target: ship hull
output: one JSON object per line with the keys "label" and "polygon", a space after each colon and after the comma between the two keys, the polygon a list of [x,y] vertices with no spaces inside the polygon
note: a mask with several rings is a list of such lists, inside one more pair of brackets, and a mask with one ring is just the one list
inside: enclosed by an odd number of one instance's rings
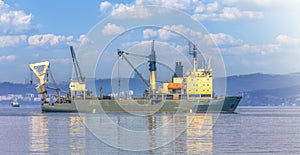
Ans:
{"label": "ship hull", "polygon": [[14,107],[20,107],[20,104],[17,102],[15,101],[11,103],[11,106]]}
{"label": "ship hull", "polygon": [[11,104],[12,107],[20,107],[20,105],[18,104]]}
{"label": "ship hull", "polygon": [[234,112],[238,105],[242,97],[240,96],[233,96],[229,97],[221,97],[217,99],[192,99],[172,100],[154,101],[150,101],[146,99],[140,99],[106,100],[91,99],[81,100],[72,100],[68,103],[57,103],[51,104],[43,103],[41,107],[43,112],[66,112],[95,113],[156,113],[172,113],[201,112]]}

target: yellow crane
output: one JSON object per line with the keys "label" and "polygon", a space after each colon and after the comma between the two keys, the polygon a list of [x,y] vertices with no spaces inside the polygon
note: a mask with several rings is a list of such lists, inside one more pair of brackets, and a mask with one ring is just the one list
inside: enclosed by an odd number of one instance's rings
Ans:
{"label": "yellow crane", "polygon": [[38,78],[40,82],[40,83],[37,84],[36,89],[38,93],[38,94],[42,94],[44,102],[46,102],[47,97],[47,93],[45,85],[46,82],[44,78],[46,74],[49,67],[49,61],[45,61],[43,62],[42,62],[30,64],[29,65],[30,68]]}
{"label": "yellow crane", "polygon": [[75,52],[72,46],[70,46],[70,49],[73,62],[74,68],[76,75],[76,80],[70,82],[69,86],[71,98],[76,97],[77,92],[83,94],[83,99],[85,99],[87,90],[86,87],[85,79],[82,74],[79,65],[78,60],[77,60]]}
{"label": "yellow crane", "polygon": [[[56,96],[58,104],[59,103],[61,103],[61,92],[60,88],[56,88],[47,86],[45,86],[46,83],[45,76],[47,73],[48,68],[49,70],[49,61],[43,61],[45,62],[41,62],[30,64],[29,65],[30,68],[38,78],[40,82],[37,84],[36,89],[38,93],[38,94],[42,94],[44,104],[45,103],[47,102],[47,89],[51,89],[56,91],[57,92],[57,96]],[[68,94],[68,93],[64,91],[64,93]]]}

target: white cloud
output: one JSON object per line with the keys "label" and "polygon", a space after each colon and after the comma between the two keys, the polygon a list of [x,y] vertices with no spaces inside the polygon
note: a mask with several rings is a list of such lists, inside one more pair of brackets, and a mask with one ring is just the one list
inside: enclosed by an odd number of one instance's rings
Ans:
{"label": "white cloud", "polygon": [[275,52],[280,50],[283,48],[278,44],[265,44],[260,46],[259,45],[260,51],[259,51],[262,55],[266,55],[264,54]]}
{"label": "white cloud", "polygon": [[144,41],[133,41],[131,42],[126,42],[121,44],[120,48],[121,50],[125,50],[133,46],[142,42]]}
{"label": "white cloud", "polygon": [[260,50],[257,46],[253,45],[246,44],[242,44],[242,45],[232,47],[222,48],[221,49],[221,50],[223,53],[236,54],[254,53],[259,53],[260,51]]}
{"label": "white cloud", "polygon": [[215,2],[207,4],[207,8],[206,8],[208,12],[213,12],[217,11],[219,7],[219,3],[215,1]]}
{"label": "white cloud", "polygon": [[300,39],[290,37],[286,35],[282,34],[281,34],[277,36],[276,39],[280,44],[291,45],[295,45],[300,43]]}
{"label": "white cloud", "polygon": [[122,3],[110,4],[112,3],[106,1],[100,3],[100,8],[98,9],[102,12],[110,11],[111,15],[116,15],[118,16],[113,16],[114,18],[123,19],[135,18],[136,19],[143,19],[147,18],[152,17],[155,12],[152,11],[154,10],[149,10],[146,8],[140,6],[150,5],[154,5],[167,7],[179,9],[184,10],[190,9],[192,1],[188,0],[171,0],[173,1],[167,0],[157,0],[153,1],[147,0],[137,0],[131,4],[126,3]]}
{"label": "white cloud", "polygon": [[[121,44],[120,49],[124,50],[132,48],[136,47],[134,46],[142,45],[144,46],[145,44],[145,47],[150,49],[152,44],[152,40],[144,40],[140,41],[137,41],[125,42]],[[180,51],[181,51],[187,47],[179,45],[178,45],[174,43],[167,42],[155,40],[155,48],[161,44],[167,45],[173,48],[175,48]],[[146,51],[146,53],[148,52],[150,51]]]}
{"label": "white cloud", "polygon": [[[72,47],[77,48],[80,46],[87,45],[87,44],[92,42],[88,37],[88,36],[83,34],[78,37],[80,38],[77,38],[77,39],[72,36],[65,37],[65,38],[69,38],[68,37],[70,38],[66,40],[62,40],[61,43],[64,43],[70,46],[74,46]],[[63,37],[65,36],[61,36]]]}
{"label": "white cloud", "polygon": [[197,38],[198,39],[202,39],[203,36],[201,32],[197,32],[183,25],[164,25],[162,28],[156,31],[152,29],[147,29],[143,31],[143,38],[146,39],[150,39],[148,38],[159,36],[160,39],[163,40],[169,40],[173,38],[177,38],[180,36],[178,35],[183,35],[187,37]]}
{"label": "white cloud", "polygon": [[42,35],[34,35],[29,37],[28,40],[29,45],[34,46],[42,46],[49,45],[54,46],[59,44],[63,42],[66,43],[68,43],[73,40],[73,36],[65,36],[50,34],[44,34]]}
{"label": "white cloud", "polygon": [[17,33],[30,30],[31,29],[32,29],[31,21],[32,19],[32,14],[28,14],[26,13],[22,10],[15,10],[12,8],[7,4],[6,4],[1,0],[0,3],[0,29],[1,27],[0,33]]}
{"label": "white cloud", "polygon": [[[197,32],[189,28],[184,26],[185,25],[173,25],[171,26],[167,25],[163,27],[163,29],[170,30],[178,33],[182,35],[184,35],[188,37],[194,37],[198,39],[201,39],[203,36],[201,32]],[[174,32],[172,35],[176,36],[175,35]]]}
{"label": "white cloud", "polygon": [[189,46],[187,45],[181,46],[183,45],[176,45],[175,49],[182,53],[184,53],[188,51],[189,51]]}
{"label": "white cloud", "polygon": [[164,29],[159,29],[158,32],[160,39],[164,40],[168,40],[177,35],[174,35],[174,33],[167,29],[162,28]]}
{"label": "white cloud", "polygon": [[112,4],[110,2],[106,1],[102,2],[100,4],[100,10],[101,12],[105,12],[112,7]]}
{"label": "white cloud", "polygon": [[153,10],[149,10],[146,8],[140,6],[151,5],[153,5],[167,7],[184,10],[188,10],[193,6],[191,0],[171,0],[173,1],[167,0],[157,0],[153,1],[149,0],[135,0],[134,2],[130,4],[126,3],[118,3],[109,5],[109,3],[103,2],[100,5],[100,10],[107,10],[111,8],[111,14],[114,15],[118,14],[118,16],[114,16],[114,18],[124,19],[125,18],[131,18],[144,19],[153,16],[153,14],[158,12],[153,12]]}
{"label": "white cloud", "polygon": [[196,14],[192,15],[192,18],[199,21],[203,21],[207,20],[214,21],[225,21],[229,20],[246,19],[261,19],[264,17],[263,12],[251,11],[242,11],[237,8],[231,7],[224,7],[221,12],[215,13],[210,13]]}
{"label": "white cloud", "polygon": [[27,36],[25,35],[17,35],[15,36],[0,36],[0,48],[13,46],[17,46],[18,45],[26,42]]}
{"label": "white cloud", "polygon": [[250,11],[242,11],[238,10],[240,9],[227,7],[223,9],[223,13],[220,16],[224,18],[225,19],[229,19],[231,20],[241,18],[256,19],[260,19],[264,17],[262,12]]}
{"label": "white cloud", "polygon": [[90,41],[86,35],[80,35],[79,38],[75,38],[72,36],[66,36],[50,34],[41,34],[37,35],[28,36],[24,35],[10,35],[0,36],[0,48],[11,47],[20,47],[21,45],[35,47],[45,46],[46,47],[51,46],[55,46],[63,44],[71,45],[75,47],[77,47],[81,44],[85,44],[89,42],[91,42]]}
{"label": "white cloud", "polygon": [[[253,44],[243,43],[243,41],[239,39],[235,39],[227,36],[221,37],[224,35],[218,35],[211,38],[221,38],[219,41],[220,43],[224,43],[224,45],[228,44],[230,45],[230,42],[234,43],[232,45],[234,46],[228,46],[222,47],[220,49],[223,53],[234,54],[234,55],[239,54],[253,53],[256,54],[265,55],[276,52],[280,52],[285,53],[282,55],[289,55],[286,53],[289,53],[298,52],[300,43],[300,39],[296,38],[293,38],[283,34],[280,34],[275,38],[277,42],[265,44],[256,44],[258,45]],[[228,38],[228,39],[223,40],[222,38]],[[234,42],[238,42],[235,46]],[[209,34],[213,36],[215,34]],[[214,39],[217,40],[219,39]]]}
{"label": "white cloud", "polygon": [[107,36],[110,35],[115,35],[120,33],[124,31],[125,29],[122,27],[115,24],[109,23],[107,24],[106,24],[102,31],[103,34]]}
{"label": "white cloud", "polygon": [[230,35],[222,33],[219,33],[215,34],[209,34],[205,35],[205,39],[208,41],[212,40],[218,45],[240,45],[242,42],[242,40],[238,39],[236,39]]}
{"label": "white cloud", "polygon": [[1,10],[6,9],[10,8],[9,7],[9,5],[4,3],[3,0],[0,0],[0,8]]}
{"label": "white cloud", "polygon": [[237,55],[238,54],[242,55],[247,53],[249,54],[253,53],[254,54],[265,55],[269,53],[277,52],[283,49],[282,48],[279,44],[269,44],[255,45],[251,45],[247,43],[236,46],[230,47],[228,47],[220,48],[221,52],[231,54]]}
{"label": "white cloud", "polygon": [[222,0],[223,4],[240,4],[238,3],[252,4],[264,6],[269,5],[274,5],[272,4],[277,3],[288,2],[285,0],[242,0],[244,1],[238,0],[223,0],[223,2]]}
{"label": "white cloud", "polygon": [[[225,34],[210,34],[210,36],[214,36],[211,38],[218,38],[213,40],[217,41],[216,42],[224,43],[224,45],[228,45],[230,46],[225,46],[220,48],[220,49],[223,53],[234,54],[234,55],[241,54],[249,54],[254,53],[252,54],[266,55],[275,52],[285,52],[294,51],[290,49],[288,50],[285,45],[291,45],[291,44],[295,45],[295,43],[300,43],[299,39],[292,38],[285,35],[280,35],[276,37],[276,43],[260,44],[256,44],[243,43],[243,41],[239,39],[236,39],[229,35]],[[299,47],[295,48],[298,49],[298,48]],[[215,40],[220,40],[218,41]]]}
{"label": "white cloud", "polygon": [[[153,5],[167,7],[178,9],[191,13],[193,9],[192,16],[195,20],[204,21],[204,20],[217,21],[235,20],[242,19],[260,19],[264,17],[263,12],[256,11],[241,10],[232,4],[238,3],[234,0],[231,2],[230,0],[220,1],[209,1],[187,0],[171,0],[173,1],[167,0],[136,0],[130,4],[126,3],[122,3],[112,4],[107,1],[100,3],[100,11],[103,12],[110,10],[112,15],[118,14],[118,16],[114,16],[114,18],[124,19],[125,18],[139,18],[144,19],[149,17],[158,12],[153,12],[153,10],[149,10],[145,8],[138,6]],[[251,0],[258,4],[258,0]],[[269,3],[267,1],[263,3]]]}
{"label": "white cloud", "polygon": [[205,7],[203,3],[200,3],[195,7],[194,12],[196,13],[200,13],[205,11]]}
{"label": "white cloud", "polygon": [[227,6],[234,6],[240,8],[249,9],[253,9],[257,10],[258,9],[266,11],[280,11],[280,14],[284,14],[285,12],[289,12],[289,14],[292,10],[297,12],[299,9],[300,1],[298,0],[222,0],[222,4],[226,5]]}
{"label": "white cloud", "polygon": [[122,19],[141,19],[148,18],[152,16],[151,10],[146,9],[148,8],[142,7],[137,7],[136,5],[124,4],[120,3],[122,4],[116,4],[113,6],[111,14],[113,15],[113,18]]}
{"label": "white cloud", "polygon": [[80,44],[84,45],[92,41],[85,35],[80,35],[79,39],[77,40],[81,43]]}
{"label": "white cloud", "polygon": [[16,59],[16,56],[14,55],[9,55],[7,56],[0,56],[0,61],[12,61]]}
{"label": "white cloud", "polygon": [[260,5],[267,5],[273,2],[270,0],[252,0],[253,3]]}
{"label": "white cloud", "polygon": [[154,37],[156,37],[158,34],[158,32],[153,30],[154,29],[145,29],[143,32],[143,37],[144,39],[148,39]]}
{"label": "white cloud", "polygon": [[153,0],[155,1],[151,0],[136,0],[135,3],[137,5],[155,5],[168,7],[173,8],[180,9],[184,10],[190,8],[191,4],[191,0]]}

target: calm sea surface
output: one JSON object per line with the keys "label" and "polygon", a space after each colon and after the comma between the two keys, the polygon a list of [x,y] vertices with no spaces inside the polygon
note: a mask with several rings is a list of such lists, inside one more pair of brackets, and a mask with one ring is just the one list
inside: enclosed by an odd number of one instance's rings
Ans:
{"label": "calm sea surface", "polygon": [[0,107],[0,149],[1,155],[4,154],[284,154],[300,154],[300,107],[238,107],[236,114],[184,114],[175,115],[169,114],[159,114],[151,116],[146,116],[123,114],[84,114],[80,115],[76,114],[60,113],[41,113],[39,105],[22,105],[18,108],[14,108],[3,104]]}

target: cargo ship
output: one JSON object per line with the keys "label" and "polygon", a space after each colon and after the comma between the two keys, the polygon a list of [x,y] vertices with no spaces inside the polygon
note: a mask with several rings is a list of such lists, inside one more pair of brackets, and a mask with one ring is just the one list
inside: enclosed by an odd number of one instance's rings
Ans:
{"label": "cargo ship", "polygon": [[[206,112],[220,112],[233,113],[237,107],[243,96],[221,96],[217,97],[214,93],[213,88],[213,71],[211,67],[197,68],[197,52],[195,46],[193,51],[191,53],[193,56],[193,70],[183,73],[183,67],[181,62],[176,62],[174,74],[171,82],[163,82],[160,89],[156,89],[156,55],[154,49],[154,41],[153,39],[152,49],[149,55],[144,57],[148,59],[150,75],[150,82],[144,79],[140,73],[136,70],[127,58],[131,53],[117,50],[117,55],[127,61],[128,63],[147,86],[148,89],[144,91],[144,95],[139,98],[122,98],[105,95],[100,91],[99,97],[88,94],[85,81],[81,73],[79,65],[74,51],[71,45],[70,48],[77,80],[69,82],[69,92],[64,92],[66,95],[62,97],[60,88],[55,88],[46,86],[45,76],[49,67],[49,61],[35,63],[28,65],[31,69],[40,80],[36,87],[37,92],[42,95],[42,99],[41,108],[42,112],[65,112],[100,113],[147,113],[151,114],[156,113],[177,113]],[[56,101],[51,104],[48,100],[49,97],[47,93],[48,88],[54,90],[58,93],[55,95]]]}

